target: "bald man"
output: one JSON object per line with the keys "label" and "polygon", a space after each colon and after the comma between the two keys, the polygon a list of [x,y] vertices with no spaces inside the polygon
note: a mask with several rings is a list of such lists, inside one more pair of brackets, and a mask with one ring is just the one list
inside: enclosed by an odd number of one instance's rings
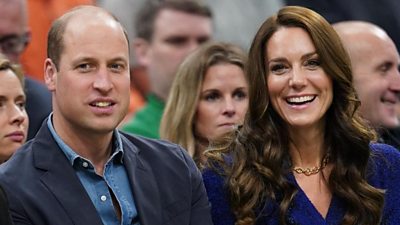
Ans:
{"label": "bald man", "polygon": [[47,87],[52,93],[53,113],[46,119],[35,138],[24,146],[9,160],[0,167],[0,182],[8,195],[12,217],[14,224],[55,225],[85,225],[118,224],[148,225],[163,224],[180,225],[199,224],[212,224],[209,205],[200,173],[186,151],[176,145],[160,141],[131,136],[118,131],[116,128],[126,114],[129,103],[129,45],[125,30],[115,18],[103,9],[92,6],[78,7],[62,16],[53,23],[48,35],[48,57],[45,61],[45,79]]}
{"label": "bald man", "polygon": [[393,41],[382,28],[368,22],[356,21],[347,21],[334,24],[333,26],[341,38],[350,56],[352,65],[354,86],[361,102],[360,110],[363,117],[369,121],[371,125],[377,129],[384,142],[394,145],[398,148],[400,143],[398,138],[391,131],[400,125],[396,107],[399,103],[400,83],[400,76],[398,68],[400,63],[400,59],[399,54]]}

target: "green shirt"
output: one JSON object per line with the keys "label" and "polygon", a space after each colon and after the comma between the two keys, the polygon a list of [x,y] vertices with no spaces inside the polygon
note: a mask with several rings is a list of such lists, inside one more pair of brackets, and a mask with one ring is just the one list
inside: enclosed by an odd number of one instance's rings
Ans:
{"label": "green shirt", "polygon": [[147,102],[142,109],[136,112],[132,119],[126,124],[122,128],[122,130],[133,134],[137,134],[146,137],[160,139],[159,132],[160,124],[163,112],[165,107],[165,103],[160,99],[156,96],[150,93],[147,97]]}

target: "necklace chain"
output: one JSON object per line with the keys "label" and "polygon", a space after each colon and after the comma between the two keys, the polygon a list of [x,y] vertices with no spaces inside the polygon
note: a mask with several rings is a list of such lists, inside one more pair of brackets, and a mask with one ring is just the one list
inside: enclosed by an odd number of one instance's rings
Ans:
{"label": "necklace chain", "polygon": [[329,161],[329,156],[327,155],[325,155],[323,159],[322,164],[319,166],[311,167],[313,168],[308,168],[294,167],[293,170],[294,171],[298,174],[303,174],[307,176],[313,175],[318,173],[325,168],[327,164]]}

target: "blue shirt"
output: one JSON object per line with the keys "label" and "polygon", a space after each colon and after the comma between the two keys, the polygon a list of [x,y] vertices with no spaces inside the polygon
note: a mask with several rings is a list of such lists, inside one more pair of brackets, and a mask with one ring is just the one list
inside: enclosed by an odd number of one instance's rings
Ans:
{"label": "blue shirt", "polygon": [[[97,175],[93,165],[88,159],[80,156],[65,143],[57,134],[52,124],[52,113],[49,117],[47,124],[50,131],[53,137],[68,159],[75,171],[89,196],[104,224],[109,225],[123,225],[140,224],[132,221],[138,221],[137,212],[131,190],[129,179],[123,163],[123,158],[124,152],[122,147],[122,143],[120,135],[117,130],[114,131],[113,144],[113,152],[105,165],[103,176]],[[112,201],[110,189],[118,202],[121,212],[121,221],[118,220]]]}
{"label": "blue shirt", "polygon": [[[371,144],[370,147],[373,154],[370,161],[372,166],[369,168],[367,180],[369,184],[377,188],[385,190],[385,199],[382,217],[382,225],[398,225],[400,220],[400,191],[398,191],[400,184],[400,153],[394,148],[388,145],[382,144]],[[326,218],[323,218],[297,183],[292,173],[287,176],[288,181],[292,183],[297,187],[298,191],[294,198],[286,216],[287,224],[306,225],[340,225],[346,210],[346,205],[339,197],[333,194],[332,198]],[[203,179],[212,208],[211,211],[214,225],[234,225],[235,221],[235,216],[229,205],[229,198],[227,190],[225,187],[225,178],[218,173],[208,167],[203,172]],[[260,213],[257,213],[257,220],[255,224],[260,225],[279,225],[279,202],[273,201],[269,201],[265,206]]]}

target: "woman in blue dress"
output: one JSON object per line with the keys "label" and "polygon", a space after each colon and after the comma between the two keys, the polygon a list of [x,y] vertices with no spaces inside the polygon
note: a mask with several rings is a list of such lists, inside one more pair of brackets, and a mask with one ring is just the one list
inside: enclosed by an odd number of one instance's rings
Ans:
{"label": "woman in blue dress", "polygon": [[361,225],[398,224],[400,220],[400,192],[396,190],[400,184],[400,153],[391,146],[374,143],[376,136],[359,115],[357,109],[360,104],[352,84],[352,72],[349,58],[336,33],[327,21],[314,11],[301,7],[287,6],[265,21],[254,38],[249,55],[249,64],[247,72],[250,80],[249,91],[249,107],[243,127],[238,130],[228,142],[218,144],[206,153],[209,160],[203,172],[204,181],[212,207],[214,225],[290,224],[303,225]]}

